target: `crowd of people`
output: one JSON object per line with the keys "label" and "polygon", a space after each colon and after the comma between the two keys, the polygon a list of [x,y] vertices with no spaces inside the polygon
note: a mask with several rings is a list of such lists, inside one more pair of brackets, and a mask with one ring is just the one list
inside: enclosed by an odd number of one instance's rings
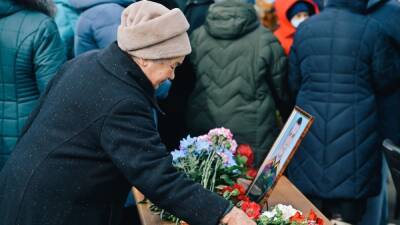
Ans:
{"label": "crowd of people", "polygon": [[126,199],[131,186],[135,186],[154,202],[192,224],[253,224],[243,213],[223,199],[194,184],[172,168],[169,152],[178,147],[181,139],[189,134],[195,136],[201,135],[216,127],[230,128],[239,144],[249,144],[255,153],[254,167],[260,166],[295,104],[314,117],[314,123],[288,167],[285,175],[329,218],[354,224],[387,225],[388,211],[386,195],[388,171],[382,150],[382,141],[387,138],[400,145],[400,27],[397,22],[400,18],[400,2],[395,0],[176,0],[1,0],[0,5],[0,225],[21,225],[136,224],[134,220],[123,219],[131,212],[132,200]]}

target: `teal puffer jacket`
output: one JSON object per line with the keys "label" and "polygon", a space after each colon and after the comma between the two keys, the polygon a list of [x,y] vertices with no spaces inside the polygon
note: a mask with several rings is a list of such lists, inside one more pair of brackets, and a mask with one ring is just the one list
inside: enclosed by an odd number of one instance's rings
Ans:
{"label": "teal puffer jacket", "polygon": [[191,43],[194,51],[190,57],[195,71],[195,86],[188,103],[187,122],[190,133],[194,135],[204,134],[210,129],[221,126],[231,129],[237,142],[250,144],[255,152],[255,162],[256,166],[260,165],[273,142],[277,134],[276,107],[273,95],[277,95],[275,101],[280,101],[285,95],[283,87],[283,81],[287,71],[287,60],[280,44],[270,31],[260,26],[254,9],[252,5],[233,1],[226,1],[211,5],[204,25],[193,32],[191,36]]}
{"label": "teal puffer jacket", "polygon": [[74,8],[69,2],[69,0],[53,0],[57,7],[57,11],[56,15],[54,19],[56,24],[57,24],[60,36],[66,48],[67,52],[67,57],[70,59],[74,57],[74,42],[75,28],[80,12]]}
{"label": "teal puffer jacket", "polygon": [[64,47],[59,36],[57,28],[52,18],[42,13],[32,9],[28,10],[21,6],[17,5],[9,0],[1,0],[0,3],[0,105],[0,169],[2,168],[13,148],[19,136],[21,130],[28,116],[36,104],[41,92],[44,90],[46,85],[58,69],[60,65],[65,62],[65,52]]}

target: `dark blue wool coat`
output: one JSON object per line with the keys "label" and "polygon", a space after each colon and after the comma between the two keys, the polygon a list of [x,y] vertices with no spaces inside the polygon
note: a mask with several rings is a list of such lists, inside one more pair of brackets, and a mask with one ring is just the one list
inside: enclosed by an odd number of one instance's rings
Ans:
{"label": "dark blue wool coat", "polygon": [[0,174],[0,225],[108,225],[120,224],[121,211],[130,187],[135,186],[154,203],[194,225],[216,225],[230,204],[221,197],[203,189],[200,184],[195,184],[173,168],[171,156],[161,142],[154,122],[152,108],[157,106],[152,85],[145,75],[129,56],[122,52],[115,43],[105,50],[85,54],[67,63],[53,79],[41,100],[37,109],[33,112],[13,153]]}
{"label": "dark blue wool coat", "polygon": [[366,16],[367,0],[331,0],[321,14],[311,18],[299,27],[290,57],[290,65],[289,84],[298,105],[315,117],[315,121],[309,132],[289,166],[288,176],[302,192],[310,196],[329,199],[360,199],[377,194],[380,189],[381,173],[381,155],[380,148],[382,140],[378,132],[379,124],[376,96],[397,81],[394,51],[382,29],[376,21]]}

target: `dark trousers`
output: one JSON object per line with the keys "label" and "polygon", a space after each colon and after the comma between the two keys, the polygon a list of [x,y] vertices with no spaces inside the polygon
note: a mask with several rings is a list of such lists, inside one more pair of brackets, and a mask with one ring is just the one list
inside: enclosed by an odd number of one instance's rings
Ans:
{"label": "dark trousers", "polygon": [[120,225],[139,225],[141,224],[137,210],[137,209],[136,205],[132,205],[134,206],[130,206],[123,209],[123,213]]}
{"label": "dark trousers", "polygon": [[352,224],[356,224],[360,222],[364,213],[366,209],[366,199],[357,200],[335,199],[334,200],[330,199],[324,199],[312,197],[309,197],[310,201],[329,219],[335,219],[343,221]]}

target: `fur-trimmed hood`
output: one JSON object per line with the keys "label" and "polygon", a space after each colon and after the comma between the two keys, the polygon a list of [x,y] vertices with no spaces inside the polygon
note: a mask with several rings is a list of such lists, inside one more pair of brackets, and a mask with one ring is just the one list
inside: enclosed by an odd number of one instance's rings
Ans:
{"label": "fur-trimmed hood", "polygon": [[0,3],[0,18],[3,17],[7,16],[23,9],[29,9],[41,12],[49,16],[54,16],[56,12],[56,8],[52,0],[1,0]]}

